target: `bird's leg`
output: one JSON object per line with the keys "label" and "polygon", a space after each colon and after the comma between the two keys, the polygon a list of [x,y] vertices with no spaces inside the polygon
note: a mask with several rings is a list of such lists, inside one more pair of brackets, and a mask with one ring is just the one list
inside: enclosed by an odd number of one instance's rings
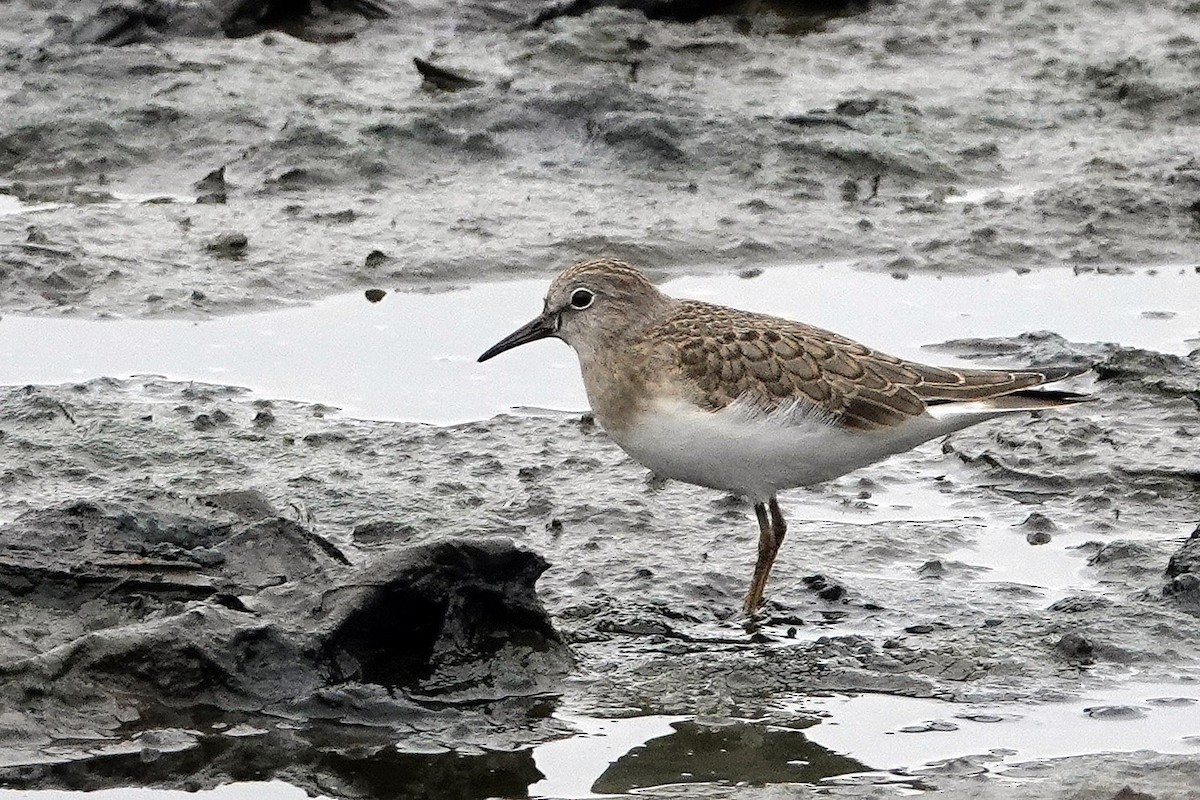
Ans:
{"label": "bird's leg", "polygon": [[782,544],[784,538],[787,531],[787,524],[782,514],[776,498],[772,497],[769,502],[769,508],[774,538],[774,544],[776,552]]}
{"label": "bird's leg", "polygon": [[[743,613],[751,617],[761,603],[769,574],[778,546],[771,519],[766,505],[762,503],[755,503],[754,508],[760,528],[760,536],[758,546],[758,556],[753,576],[744,602]],[[777,509],[772,499],[773,509]]]}

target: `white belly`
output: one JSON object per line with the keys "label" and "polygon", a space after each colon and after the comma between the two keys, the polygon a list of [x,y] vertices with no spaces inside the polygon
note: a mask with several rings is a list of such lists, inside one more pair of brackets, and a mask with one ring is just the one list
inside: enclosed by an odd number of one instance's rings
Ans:
{"label": "white belly", "polygon": [[683,401],[664,401],[639,417],[637,424],[610,434],[623,450],[658,476],[744,495],[757,502],[766,501],[778,491],[831,479],[911,447],[960,426],[949,426],[929,416],[919,417],[893,430],[877,432],[852,431],[830,424],[817,414],[792,411],[758,415],[736,405],[711,413]]}

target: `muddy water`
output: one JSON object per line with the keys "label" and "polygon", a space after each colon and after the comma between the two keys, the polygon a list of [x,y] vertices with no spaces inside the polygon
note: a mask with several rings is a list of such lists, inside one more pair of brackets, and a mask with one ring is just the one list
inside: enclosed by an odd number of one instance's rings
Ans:
{"label": "muddy water", "polygon": [[[610,9],[521,28],[528,4],[399,2],[394,18],[357,26],[353,41],[317,43],[274,32],[233,40],[171,31],[122,49],[74,43],[65,34],[98,4],[19,0],[0,6],[0,522],[79,499],[167,514],[213,492],[255,490],[364,563],[403,543],[504,534],[552,561],[538,592],[578,660],[569,680],[532,716],[466,707],[392,731],[378,752],[309,723],[162,719],[107,700],[102,687],[47,719],[7,693],[0,725],[4,762],[16,796],[43,799],[72,788],[161,800],[195,788],[212,797],[585,795],[650,787],[662,797],[878,796],[936,789],[943,798],[1114,798],[1124,787],[1159,798],[1188,797],[1200,779],[1193,743],[1200,640],[1188,542],[1198,520],[1197,210],[1196,73],[1200,36],[1194,4],[883,2],[814,25],[771,13],[681,23]],[[584,405],[570,351],[549,342],[476,366],[475,354],[536,311],[546,277],[573,259],[605,251],[643,262],[672,292],[802,318],[906,356],[994,364],[1098,362],[1097,402],[1053,415],[984,425],[782,501],[794,524],[773,579],[767,623],[752,637],[734,617],[754,555],[753,512],[735,499],[680,485],[656,486],[578,413]],[[4,664],[106,624],[102,611],[81,616],[8,599]],[[481,81],[463,92],[433,92],[408,67],[410,55],[433,59]],[[226,203],[198,203],[200,178],[224,165]],[[367,288],[389,291],[378,305],[362,299]]]}
{"label": "muddy water", "polygon": [[[358,417],[448,423],[486,418],[516,405],[578,411],[586,408],[573,353],[559,342],[545,342],[507,354],[503,360],[480,366],[474,358],[488,345],[539,312],[543,281],[486,282],[433,294],[391,293],[373,304],[359,294],[338,296],[299,308],[204,321],[174,320],[97,321],[14,316],[0,318],[0,384],[49,383],[156,373],[174,380],[225,382],[253,388],[261,396],[321,402]],[[747,279],[731,275],[676,278],[663,284],[669,293],[773,313],[830,328],[902,357],[961,364],[954,356],[931,353],[926,346],[955,338],[1008,336],[1047,329],[1078,343],[1116,342],[1126,346],[1182,355],[1200,344],[1200,275],[1190,266],[1143,267],[1128,275],[1079,274],[1067,269],[981,277],[915,276],[903,279],[851,270],[844,265],[775,268]]]}

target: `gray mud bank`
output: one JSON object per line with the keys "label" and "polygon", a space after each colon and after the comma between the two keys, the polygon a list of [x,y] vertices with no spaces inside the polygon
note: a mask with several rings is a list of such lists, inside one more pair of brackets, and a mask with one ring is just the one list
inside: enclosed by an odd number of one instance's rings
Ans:
{"label": "gray mud bank", "polygon": [[[1194,145],[1200,102],[1194,65],[1200,56],[1200,29],[1194,3],[968,3],[928,0],[917,3],[849,4],[861,12],[801,24],[769,3],[756,15],[717,15],[686,24],[610,7],[524,26],[531,12],[552,3],[395,3],[392,16],[367,23],[350,41],[320,45],[273,31],[241,40],[165,32],[125,47],[74,44],[54,32],[87,19],[95,3],[12,2],[0,9],[0,48],[6,88],[0,92],[0,190],[29,202],[56,204],[30,217],[0,219],[0,290],[5,308],[39,313],[201,315],[299,301],[360,287],[411,287],[514,274],[548,274],[574,259],[607,250],[670,272],[850,258],[867,270],[960,272],[1048,266],[1189,263],[1200,243],[1200,172]],[[414,56],[470,77],[462,89],[436,89],[411,65]]]}
{"label": "gray mud bank", "polygon": [[[243,388],[144,377],[0,388],[0,786],[29,789],[196,788],[274,779],[332,797],[584,796],[650,787],[659,795],[744,798],[937,790],[943,797],[1196,798],[1200,717],[1183,691],[1200,681],[1200,356],[1071,343],[1050,334],[948,342],[945,347],[987,363],[1097,362],[1096,402],[1028,420],[979,427],[783,500],[797,522],[775,570],[766,621],[748,632],[735,615],[754,557],[752,510],[736,498],[651,482],[585,416],[517,415],[447,427],[341,417],[333,408],[260,397]],[[1152,265],[1191,273],[1200,250],[1200,12],[1195,3],[830,3],[833,14],[797,17],[783,4],[680,20],[673,3],[314,3],[314,19],[278,20],[264,3],[249,22],[220,16],[247,3],[0,3],[0,313],[185,318],[302,304],[345,291],[423,289],[550,273],[579,257],[616,253],[650,266],[658,277],[847,260],[892,275],[1018,272],[1067,265],[1106,273]],[[869,751],[825,738],[838,715],[813,699],[882,692],[891,701],[918,698],[978,717],[890,722],[861,718],[898,742],[930,742],[971,724],[1008,724],[1112,690],[1121,698],[1056,723],[1071,740],[1078,722],[1116,727],[1079,749],[1018,750],[1016,757],[988,744]],[[673,726],[615,751],[592,779],[582,767],[596,721]],[[1144,724],[1151,750],[1106,756],[1124,726]],[[1195,731],[1149,736],[1169,714],[1196,714]]]}

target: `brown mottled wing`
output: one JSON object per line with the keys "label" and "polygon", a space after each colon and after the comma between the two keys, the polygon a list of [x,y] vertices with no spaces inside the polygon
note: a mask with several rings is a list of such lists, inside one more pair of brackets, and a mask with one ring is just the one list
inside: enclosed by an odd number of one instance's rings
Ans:
{"label": "brown mottled wing", "polygon": [[848,338],[798,322],[697,302],[682,302],[671,317],[657,325],[650,335],[668,343],[683,374],[697,386],[697,399],[704,407],[718,411],[737,400],[768,412],[801,401],[821,410],[846,427],[861,430],[884,430],[924,413],[927,405],[997,397],[1079,373],[1081,369],[1061,368],[1039,371],[1004,371],[938,368],[907,361],[872,350]]}

